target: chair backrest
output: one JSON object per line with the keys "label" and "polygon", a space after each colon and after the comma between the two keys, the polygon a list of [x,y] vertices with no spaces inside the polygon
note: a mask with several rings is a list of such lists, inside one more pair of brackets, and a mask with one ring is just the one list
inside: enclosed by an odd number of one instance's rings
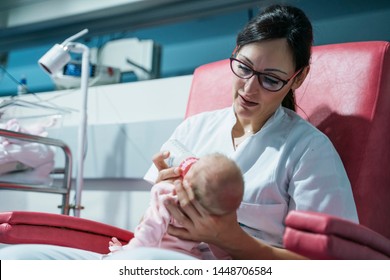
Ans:
{"label": "chair backrest", "polygon": [[[327,135],[331,140],[339,153],[347,171],[352,186],[359,217],[360,223],[389,238],[390,238],[390,158],[390,97],[390,67],[389,42],[372,41],[366,42],[344,43],[313,47],[311,66],[309,74],[302,86],[295,93],[298,114],[312,123]],[[201,66],[195,70],[186,113],[186,117],[201,112],[231,106],[232,102],[232,81],[233,75],[230,70],[228,59]]]}
{"label": "chair backrest", "polygon": [[224,108],[232,105],[233,96],[232,89],[233,74],[230,69],[229,59],[223,60],[203,65],[195,69],[188,99],[185,117],[191,116],[201,112]]}

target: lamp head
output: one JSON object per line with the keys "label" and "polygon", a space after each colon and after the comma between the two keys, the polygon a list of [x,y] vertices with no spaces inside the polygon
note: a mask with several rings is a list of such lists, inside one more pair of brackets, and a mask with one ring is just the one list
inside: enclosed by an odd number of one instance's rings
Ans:
{"label": "lamp head", "polygon": [[47,72],[50,74],[53,74],[57,72],[65,66],[71,59],[71,57],[66,47],[66,45],[55,44],[47,53],[40,58],[38,62],[41,67]]}

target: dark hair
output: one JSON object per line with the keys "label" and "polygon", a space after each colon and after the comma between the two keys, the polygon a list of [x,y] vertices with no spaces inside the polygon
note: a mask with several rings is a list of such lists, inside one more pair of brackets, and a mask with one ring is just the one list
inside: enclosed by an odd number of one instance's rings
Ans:
{"label": "dark hair", "polygon": [[[295,64],[295,72],[309,65],[311,54],[311,49],[313,42],[313,33],[311,23],[303,11],[296,7],[280,5],[272,5],[264,10],[251,20],[247,24],[242,31],[238,34],[236,42],[238,49],[247,44],[272,39],[285,38],[293,54],[293,61]],[[282,106],[286,107],[295,111],[295,104],[293,92],[291,89],[282,102]]]}

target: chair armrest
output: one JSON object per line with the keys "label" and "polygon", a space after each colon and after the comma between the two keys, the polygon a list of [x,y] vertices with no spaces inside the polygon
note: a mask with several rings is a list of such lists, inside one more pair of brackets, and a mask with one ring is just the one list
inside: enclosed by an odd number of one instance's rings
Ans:
{"label": "chair armrest", "polygon": [[125,244],[133,237],[133,233],[116,227],[90,220],[81,218],[58,214],[35,212],[15,211],[13,212],[6,212],[0,213],[0,243],[11,244],[47,244],[63,246],[87,250],[104,254],[109,252],[108,247],[108,243],[113,236],[117,237],[119,241]]}
{"label": "chair armrest", "polygon": [[390,240],[366,227],[337,217],[320,213],[301,211],[291,211],[286,218],[285,222],[286,226],[286,230],[283,239],[285,248],[310,258],[315,259],[390,259]]}

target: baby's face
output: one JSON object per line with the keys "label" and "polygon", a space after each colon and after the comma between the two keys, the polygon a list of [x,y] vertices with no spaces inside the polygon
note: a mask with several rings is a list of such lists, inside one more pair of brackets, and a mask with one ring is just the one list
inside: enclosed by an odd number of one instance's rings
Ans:
{"label": "baby's face", "polygon": [[187,174],[182,178],[191,184],[203,185],[205,184],[201,184],[201,178],[205,179],[208,175],[211,168],[212,169],[213,165],[218,163],[211,157],[203,157],[205,158],[201,158],[194,163],[193,163]]}
{"label": "baby's face", "polygon": [[199,160],[192,164],[191,168],[189,170],[185,175],[183,178],[183,181],[186,181],[191,185],[195,184],[197,182],[197,178],[199,177],[202,172],[202,163],[200,158]]}

